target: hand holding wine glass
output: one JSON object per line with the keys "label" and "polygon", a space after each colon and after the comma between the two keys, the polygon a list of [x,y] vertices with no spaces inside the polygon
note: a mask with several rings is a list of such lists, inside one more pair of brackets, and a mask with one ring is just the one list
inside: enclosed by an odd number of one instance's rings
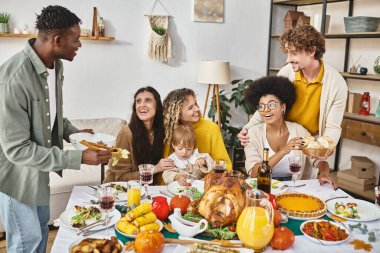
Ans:
{"label": "hand holding wine glass", "polygon": [[109,186],[108,186],[98,189],[99,200],[100,208],[101,212],[105,214],[106,226],[106,231],[108,237],[109,214],[111,212],[113,212],[114,208],[115,196],[116,192],[114,188]]}
{"label": "hand holding wine glass", "polygon": [[295,192],[295,184],[296,176],[300,174],[303,161],[303,159],[302,152],[299,150],[293,150],[290,155],[288,159],[289,159],[289,165],[290,173],[292,174],[293,184],[293,192]]}

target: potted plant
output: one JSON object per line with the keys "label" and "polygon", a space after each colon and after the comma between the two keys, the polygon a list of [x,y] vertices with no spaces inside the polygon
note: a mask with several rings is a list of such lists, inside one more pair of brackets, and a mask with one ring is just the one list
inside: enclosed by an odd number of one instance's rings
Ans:
{"label": "potted plant", "polygon": [[[230,120],[232,116],[230,112],[232,104],[236,109],[243,109],[239,111],[243,111],[247,117],[247,121],[249,120],[249,116],[255,112],[248,103],[244,99],[244,92],[247,87],[252,83],[252,80],[245,80],[241,79],[239,80],[235,80],[230,83],[236,87],[232,88],[232,92],[229,97],[225,94],[225,90],[221,90],[219,93],[220,109],[221,117],[221,128],[224,140],[226,146],[234,147],[239,147],[241,146],[240,142],[237,137],[238,133],[240,132],[241,128],[235,127],[230,125]],[[208,117],[212,118],[216,115],[217,111],[216,101],[212,101],[210,108],[208,112]]]}
{"label": "potted plant", "polygon": [[1,12],[0,13],[0,34],[3,33],[9,33],[9,24],[10,14],[3,12],[5,13]]}

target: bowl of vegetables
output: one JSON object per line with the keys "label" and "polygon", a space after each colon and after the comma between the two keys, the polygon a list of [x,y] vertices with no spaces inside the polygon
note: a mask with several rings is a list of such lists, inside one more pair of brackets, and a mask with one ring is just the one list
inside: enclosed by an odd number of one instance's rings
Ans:
{"label": "bowl of vegetables", "polygon": [[309,239],[314,242],[324,245],[332,245],[339,244],[346,241],[348,239],[350,231],[342,223],[338,223],[325,220],[319,219],[317,220],[309,220],[304,222],[300,225],[300,229],[303,234]]}

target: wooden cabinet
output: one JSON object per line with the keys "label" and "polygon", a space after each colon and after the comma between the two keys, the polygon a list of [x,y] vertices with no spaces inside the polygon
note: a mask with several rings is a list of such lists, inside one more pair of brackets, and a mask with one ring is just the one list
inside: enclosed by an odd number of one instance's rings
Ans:
{"label": "wooden cabinet", "polygon": [[342,125],[342,138],[346,138],[352,140],[380,147],[380,129],[379,125],[378,125],[371,123],[360,121],[353,119],[349,119],[347,118],[343,120]]}

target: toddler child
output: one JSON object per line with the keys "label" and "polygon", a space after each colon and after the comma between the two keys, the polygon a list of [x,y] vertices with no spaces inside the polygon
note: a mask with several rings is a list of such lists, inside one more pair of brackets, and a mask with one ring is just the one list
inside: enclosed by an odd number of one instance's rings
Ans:
{"label": "toddler child", "polygon": [[174,168],[164,171],[162,176],[165,183],[168,184],[176,180],[178,181],[180,185],[185,186],[187,185],[186,179],[190,175],[194,176],[198,179],[202,179],[205,174],[210,172],[212,168],[213,161],[209,154],[205,153],[199,153],[197,148],[195,150],[196,136],[194,131],[190,126],[179,125],[173,132],[172,141],[172,145],[174,152],[168,158],[174,160]]}

